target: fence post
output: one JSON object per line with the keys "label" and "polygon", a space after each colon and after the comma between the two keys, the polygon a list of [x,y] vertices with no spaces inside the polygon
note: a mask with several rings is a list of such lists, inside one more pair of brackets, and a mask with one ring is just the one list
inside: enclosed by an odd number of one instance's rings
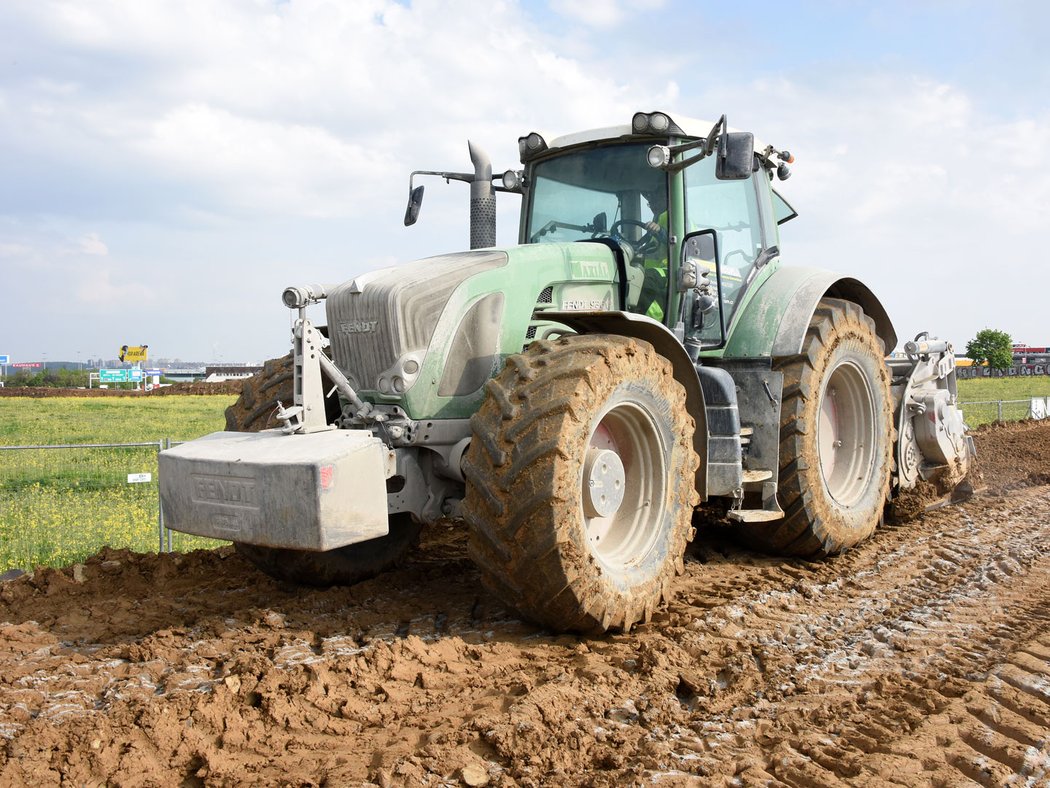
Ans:
{"label": "fence post", "polygon": [[[165,531],[167,539],[167,552],[173,552],[173,538],[172,531],[165,527]],[[165,448],[170,450],[172,442],[170,437],[165,439]],[[163,518],[163,513],[161,508],[160,510],[159,491],[158,489],[158,507],[161,514],[161,518]],[[158,479],[159,477],[159,466],[158,468]]]}
{"label": "fence post", "polygon": [[997,421],[1002,423],[1003,419],[1003,400],[998,400],[997,403]]}
{"label": "fence post", "polygon": [[163,553],[165,545],[165,532],[162,508],[160,504],[159,485],[159,454],[164,448],[164,444],[163,440],[158,440],[157,444],[158,462],[158,471],[157,475],[158,491],[157,511],[158,525],[158,541],[159,539],[158,553]]}

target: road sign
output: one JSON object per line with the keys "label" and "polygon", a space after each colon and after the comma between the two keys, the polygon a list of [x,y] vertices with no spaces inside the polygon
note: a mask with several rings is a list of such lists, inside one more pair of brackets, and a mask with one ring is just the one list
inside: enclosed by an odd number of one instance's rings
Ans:
{"label": "road sign", "polygon": [[126,382],[128,379],[128,370],[124,369],[108,370],[110,369],[99,369],[99,379],[100,383],[120,382]]}
{"label": "road sign", "polygon": [[138,362],[147,360],[148,345],[138,346],[132,346],[124,345],[120,348],[119,359],[124,362]]}
{"label": "road sign", "polygon": [[5,366],[10,364],[10,356],[6,354],[0,354],[0,366]]}
{"label": "road sign", "polygon": [[141,382],[143,379],[143,370],[138,368],[135,368],[127,370],[128,375],[128,379],[132,382]]}

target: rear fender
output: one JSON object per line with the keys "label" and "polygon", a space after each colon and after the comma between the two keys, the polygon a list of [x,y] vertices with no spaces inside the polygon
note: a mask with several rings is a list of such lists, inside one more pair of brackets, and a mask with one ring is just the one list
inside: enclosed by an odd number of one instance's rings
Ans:
{"label": "rear fender", "polygon": [[706,472],[708,465],[707,428],[704,396],[696,370],[684,348],[675,335],[662,324],[645,316],[621,311],[567,311],[545,310],[536,314],[544,320],[556,321],[582,334],[593,334],[602,333],[633,337],[649,342],[657,352],[671,362],[674,376],[685,388],[689,413],[693,416],[696,423],[693,439],[693,446],[700,458],[695,487],[704,501],[708,498]]}
{"label": "rear fender", "polygon": [[884,344],[886,354],[897,344],[897,336],[885,308],[868,287],[858,280],[820,269],[800,267],[782,267],[770,275],[744,307],[734,325],[724,354],[726,358],[784,357],[800,354],[807,329],[822,297],[833,297],[857,303],[874,322],[877,334]]}

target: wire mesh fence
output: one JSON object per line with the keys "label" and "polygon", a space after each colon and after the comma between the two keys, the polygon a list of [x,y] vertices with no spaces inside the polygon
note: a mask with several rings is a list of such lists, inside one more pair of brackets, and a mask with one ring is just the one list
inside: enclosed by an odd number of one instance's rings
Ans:
{"label": "wire mesh fence", "polygon": [[971,428],[998,421],[1015,421],[1032,418],[1037,419],[1047,418],[1050,413],[1050,398],[1038,397],[1020,400],[1005,400],[961,402],[960,406],[963,411],[965,422]]}
{"label": "wire mesh fence", "polygon": [[166,530],[161,523],[157,479],[157,454],[172,442],[157,441],[144,443],[31,446],[0,446],[0,571],[41,565],[60,566],[80,561],[105,546],[130,549],[140,552],[174,550],[179,551],[215,546],[222,543]]}

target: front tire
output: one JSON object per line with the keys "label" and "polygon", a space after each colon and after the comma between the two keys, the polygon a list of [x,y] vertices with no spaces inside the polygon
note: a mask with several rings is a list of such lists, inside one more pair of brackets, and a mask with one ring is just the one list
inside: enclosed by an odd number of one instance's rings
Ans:
{"label": "front tire", "polygon": [[638,621],[648,621],[661,600],[670,600],[672,577],[684,570],[683,553],[693,534],[690,517],[698,502],[694,478],[698,462],[692,443],[694,421],[685,408],[685,390],[673,377],[670,363],[645,342],[617,336],[591,335],[533,342],[524,354],[510,357],[502,373],[487,385],[487,399],[472,419],[473,439],[464,467],[467,483],[463,512],[471,531],[470,554],[481,571],[483,583],[522,615],[558,631],[602,632],[612,628],[627,630]]}
{"label": "front tire", "polygon": [[875,332],[874,323],[857,304],[843,300],[824,298],[812,317],[800,355],[780,360],[776,366],[785,373],[780,432],[780,461],[778,497],[786,518],[777,522],[742,526],[746,541],[752,546],[776,554],[812,557],[838,553],[869,537],[880,522],[889,491],[895,433],[889,376],[884,359],[884,345]]}
{"label": "front tire", "polygon": [[[396,565],[417,542],[421,528],[407,513],[390,515],[389,533],[382,537],[323,552],[277,548],[234,542],[236,551],[265,573],[277,579],[314,587],[350,585],[372,577]],[[244,382],[241,396],[225,412],[227,431],[255,432],[282,426],[276,415],[279,401],[286,406],[292,405],[294,394],[293,360],[291,354],[266,362],[262,371]],[[329,421],[338,414],[328,413]]]}

